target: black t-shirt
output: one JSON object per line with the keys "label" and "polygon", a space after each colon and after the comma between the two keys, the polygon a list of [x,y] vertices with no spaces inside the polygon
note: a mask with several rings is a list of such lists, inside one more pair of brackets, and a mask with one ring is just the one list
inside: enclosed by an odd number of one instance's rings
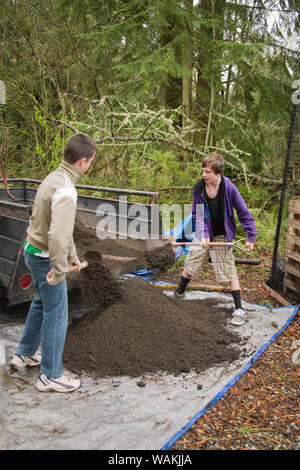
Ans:
{"label": "black t-shirt", "polygon": [[213,199],[209,198],[207,194],[205,188],[205,194],[208,205],[210,212],[211,218],[212,220],[213,236],[224,235],[226,234],[224,224],[224,214],[222,209],[221,198],[222,191],[221,190],[221,184],[220,184],[218,192],[215,198]]}

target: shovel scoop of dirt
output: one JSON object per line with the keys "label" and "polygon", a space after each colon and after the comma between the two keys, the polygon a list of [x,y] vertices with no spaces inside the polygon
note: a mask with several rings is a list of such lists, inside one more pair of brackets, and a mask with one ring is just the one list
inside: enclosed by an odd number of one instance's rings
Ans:
{"label": "shovel scoop of dirt", "polygon": [[102,259],[102,256],[100,252],[92,250],[88,250],[88,251],[84,253],[84,258],[89,264],[94,263],[100,263]]}
{"label": "shovel scoop of dirt", "polygon": [[165,243],[164,245],[155,247],[151,249],[145,251],[145,258],[147,262],[148,268],[157,268],[162,271],[167,270],[173,263],[175,259],[174,249],[170,243]]}

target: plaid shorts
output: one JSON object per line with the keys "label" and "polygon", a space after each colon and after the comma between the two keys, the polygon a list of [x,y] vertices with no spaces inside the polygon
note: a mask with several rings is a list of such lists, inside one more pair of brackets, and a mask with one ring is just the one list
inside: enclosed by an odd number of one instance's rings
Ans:
{"label": "plaid shorts", "polygon": [[[233,249],[225,246],[223,247],[213,247],[206,249],[201,246],[194,246],[192,245],[186,258],[184,270],[193,277],[198,272],[201,270],[210,257],[212,262],[217,281],[221,283],[228,282],[238,279],[234,258]],[[213,241],[226,241],[225,235],[213,237]]]}

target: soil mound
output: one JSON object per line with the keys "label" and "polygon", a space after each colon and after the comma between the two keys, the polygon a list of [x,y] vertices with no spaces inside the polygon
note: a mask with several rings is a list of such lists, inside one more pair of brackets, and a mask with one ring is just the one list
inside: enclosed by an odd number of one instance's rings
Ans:
{"label": "soil mound", "polygon": [[102,240],[97,237],[95,228],[87,227],[83,223],[76,219],[75,222],[73,236],[74,241],[79,257],[84,255],[85,251],[92,250],[98,252],[102,255],[108,254],[112,256],[125,257],[133,257],[138,258],[145,261],[143,252],[135,251],[131,249],[124,247],[114,240],[109,238]]}
{"label": "soil mound", "polygon": [[144,250],[146,251],[135,250],[122,245],[113,239],[107,238],[103,240],[99,239],[94,228],[87,227],[76,218],[73,236],[79,258],[83,259],[86,251],[89,250],[97,251],[102,255],[109,255],[110,257],[109,261],[102,260],[103,265],[113,264],[112,257],[116,257],[133,258],[137,260],[139,265],[146,269],[154,269],[156,268],[161,271],[166,270],[174,261],[174,253],[170,245],[166,244],[165,246],[159,247],[152,250]]}
{"label": "soil mound", "polygon": [[165,295],[158,289],[142,279],[132,278],[119,285],[120,298],[103,310],[97,315],[98,307],[69,328],[65,344],[64,359],[67,368],[76,373],[85,372],[97,377],[126,375],[136,377],[161,371],[176,374],[194,369],[199,372],[224,361],[231,362],[239,358],[239,350],[233,346],[240,342],[240,337],[225,328],[226,318],[230,313],[220,309],[216,300],[210,299],[203,301],[179,301]]}
{"label": "soil mound", "polygon": [[121,298],[121,293],[120,284],[117,280],[113,278],[109,270],[99,261],[90,262],[85,269],[80,272],[80,290],[83,301],[94,306],[93,310],[90,314],[90,320],[93,315],[98,315],[109,306]]}

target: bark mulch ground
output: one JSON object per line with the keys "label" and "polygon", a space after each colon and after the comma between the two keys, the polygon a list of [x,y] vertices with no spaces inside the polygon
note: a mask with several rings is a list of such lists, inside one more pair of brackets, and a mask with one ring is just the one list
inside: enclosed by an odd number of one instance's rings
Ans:
{"label": "bark mulch ground", "polygon": [[[292,356],[295,352],[294,346],[299,337],[300,316],[299,312],[290,324],[227,393],[214,405],[172,446],[173,450],[299,450],[300,446],[299,429],[300,425],[299,392],[299,364],[292,363]],[[247,301],[274,307],[281,306],[261,288],[261,284],[267,280],[270,269],[270,255],[266,253],[261,253],[262,263],[257,266],[238,265],[238,269],[242,288],[242,298]],[[212,267],[208,264],[206,272],[192,281],[198,283],[216,284],[213,273]],[[160,279],[177,282],[183,266],[179,266],[170,272],[158,275]]]}
{"label": "bark mulch ground", "polygon": [[299,450],[300,446],[299,425],[300,412],[299,407],[299,366],[292,363],[291,358],[293,341],[299,337],[300,318],[298,314],[294,320],[279,337],[225,395],[192,426],[174,445],[171,449],[190,450],[200,449],[205,450],[250,450]]}

